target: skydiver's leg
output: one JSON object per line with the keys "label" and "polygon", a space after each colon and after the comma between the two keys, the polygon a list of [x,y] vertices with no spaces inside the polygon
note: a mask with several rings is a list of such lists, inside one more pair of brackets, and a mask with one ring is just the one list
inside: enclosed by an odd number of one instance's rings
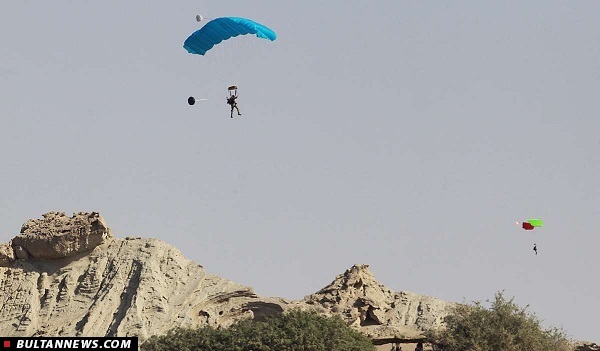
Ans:
{"label": "skydiver's leg", "polygon": [[237,111],[238,115],[241,115],[240,111],[237,105],[235,107]]}

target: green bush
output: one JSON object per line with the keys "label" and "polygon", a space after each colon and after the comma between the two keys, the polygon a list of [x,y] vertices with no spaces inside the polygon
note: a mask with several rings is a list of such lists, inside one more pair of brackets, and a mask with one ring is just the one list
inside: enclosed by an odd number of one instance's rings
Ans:
{"label": "green bush", "polygon": [[327,318],[314,312],[305,312],[298,310],[292,310],[278,317],[274,317],[262,322],[250,320],[242,320],[227,329],[215,329],[208,327],[197,329],[175,329],[162,336],[154,336],[146,341],[141,347],[143,351],[301,351],[374,351],[375,348],[367,337],[347,326],[340,317]]}
{"label": "green bush", "polygon": [[427,332],[428,341],[435,345],[435,350],[454,351],[569,351],[573,349],[563,329],[552,328],[544,330],[539,319],[533,314],[526,311],[527,307],[522,309],[514,303],[514,298],[510,300],[505,299],[502,292],[498,292],[494,301],[489,309],[484,308],[479,301],[472,305],[462,304],[457,305],[445,319],[447,327],[443,330]]}

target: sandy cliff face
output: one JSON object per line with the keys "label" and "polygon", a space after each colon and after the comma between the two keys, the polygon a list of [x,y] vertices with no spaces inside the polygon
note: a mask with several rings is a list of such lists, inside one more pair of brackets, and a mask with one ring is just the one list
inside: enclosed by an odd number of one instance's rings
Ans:
{"label": "sandy cliff face", "polygon": [[[252,289],[207,273],[201,266],[185,258],[179,250],[159,240],[138,238],[114,239],[103,220],[96,214],[79,213],[70,218],[60,213],[49,213],[39,220],[30,220],[23,227],[22,233],[1,249],[4,268],[0,266],[0,334],[14,336],[42,335],[105,336],[119,336],[136,335],[144,339],[154,334],[161,334],[176,326],[217,325],[227,326],[239,318],[252,316],[252,302],[258,299]],[[242,309],[242,300],[247,306]]]}
{"label": "sandy cliff face", "polygon": [[240,318],[263,318],[292,308],[315,309],[325,314],[339,314],[351,325],[367,334],[379,343],[415,340],[421,338],[423,330],[439,327],[450,303],[410,292],[395,292],[379,283],[365,265],[356,265],[337,277],[331,284],[299,301],[291,301],[280,298],[259,297],[249,288],[207,273],[201,266],[185,258],[179,250],[159,240],[137,238],[115,239],[103,218],[97,213],[79,213],[69,217],[59,212],[50,212],[41,219],[31,220],[24,224],[20,234],[9,243],[0,246],[0,334],[10,336],[44,335],[49,336],[139,336],[143,341],[151,335],[162,334],[176,326],[190,327],[203,325],[228,326]]}
{"label": "sandy cliff face", "polygon": [[228,325],[246,312],[239,309],[238,299],[254,300],[256,296],[251,289],[213,275],[207,274],[202,267],[184,258],[180,251],[158,240],[147,239],[118,240],[114,239],[86,253],[81,253],[64,258],[48,260],[31,259],[18,261],[11,267],[0,268],[2,299],[0,309],[0,334],[15,336],[37,335],[110,336],[138,335],[144,339],[154,334],[160,334],[175,326],[214,325]]}

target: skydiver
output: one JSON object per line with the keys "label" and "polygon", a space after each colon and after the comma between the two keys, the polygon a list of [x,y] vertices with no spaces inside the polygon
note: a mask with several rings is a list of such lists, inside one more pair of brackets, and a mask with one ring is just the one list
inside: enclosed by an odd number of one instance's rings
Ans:
{"label": "skydiver", "polygon": [[536,255],[537,255],[537,246],[535,242],[534,245],[533,249]]}
{"label": "skydiver", "polygon": [[227,98],[227,105],[228,103],[231,107],[231,112],[230,117],[233,118],[233,113],[234,107],[237,111],[238,115],[242,115],[241,114],[237,105],[236,100],[238,96],[236,90],[235,94],[228,97]]}

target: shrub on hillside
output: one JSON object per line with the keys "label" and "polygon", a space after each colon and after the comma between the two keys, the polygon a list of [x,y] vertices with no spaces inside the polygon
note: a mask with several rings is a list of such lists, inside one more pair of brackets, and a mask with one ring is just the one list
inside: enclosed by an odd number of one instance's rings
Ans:
{"label": "shrub on hillside", "polygon": [[435,345],[435,350],[452,351],[495,351],[499,350],[506,351],[572,351],[572,346],[563,330],[555,328],[543,329],[540,320],[533,314],[526,311],[527,307],[522,309],[514,303],[514,298],[510,300],[505,299],[502,292],[498,292],[489,309],[482,306],[480,302],[476,302],[472,305],[462,304],[457,305],[445,319],[446,328],[438,331],[431,331],[427,333],[428,341]]}

